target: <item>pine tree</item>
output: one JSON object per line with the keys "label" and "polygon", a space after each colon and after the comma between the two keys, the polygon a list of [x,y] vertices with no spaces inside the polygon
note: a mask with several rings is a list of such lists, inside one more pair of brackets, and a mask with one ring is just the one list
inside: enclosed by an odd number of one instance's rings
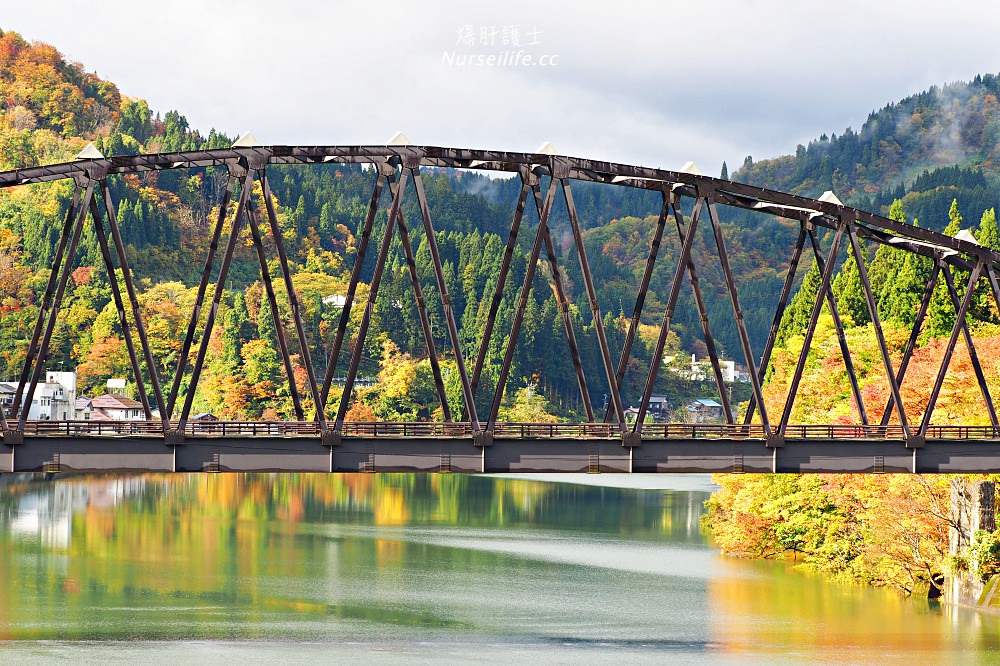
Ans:
{"label": "pine tree", "polygon": [[818,264],[814,261],[804,277],[802,283],[786,309],[778,330],[776,341],[779,346],[783,345],[789,338],[804,332],[808,325],[816,297],[822,282]]}
{"label": "pine tree", "polygon": [[979,231],[976,235],[977,241],[983,246],[995,250],[1000,250],[1000,231],[998,228],[995,210],[994,208],[990,208],[983,213],[980,223]]}
{"label": "pine tree", "polygon": [[720,177],[723,180],[729,180],[729,176],[728,169],[726,162],[724,161],[722,165]]}
{"label": "pine tree", "polygon": [[[852,251],[842,269],[833,282],[833,290],[841,316],[849,319],[858,327],[869,323],[871,319],[864,290],[861,282],[859,268]],[[865,249],[862,246],[862,256],[863,262]]]}
{"label": "pine tree", "polygon": [[954,237],[960,230],[963,222],[963,218],[959,210],[957,199],[953,199],[949,212],[949,223],[945,229],[944,234]]}
{"label": "pine tree", "polygon": [[[951,299],[943,274],[942,273],[935,288],[929,307],[924,333],[931,337],[943,337],[949,335],[955,323],[955,307]],[[949,223],[945,230],[945,235],[955,236],[961,228],[963,219],[958,207],[957,200],[953,200],[949,213]],[[960,299],[963,281],[959,274],[952,271]]]}

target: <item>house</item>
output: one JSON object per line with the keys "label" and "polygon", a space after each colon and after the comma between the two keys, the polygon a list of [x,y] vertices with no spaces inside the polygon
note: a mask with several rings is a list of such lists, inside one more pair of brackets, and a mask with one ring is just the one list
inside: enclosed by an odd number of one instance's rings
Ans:
{"label": "house", "polygon": [[76,399],[75,403],[74,420],[90,420],[92,411],[93,411],[92,400],[84,395]]}
{"label": "house", "polygon": [[694,401],[686,407],[689,415],[689,420],[693,422],[709,422],[721,419],[722,415],[722,405],[714,400],[705,398],[701,398]]}
{"label": "house", "polygon": [[[75,418],[74,407],[76,399],[76,372],[46,372],[45,382],[40,382],[36,385],[28,411],[27,419],[32,420],[70,420]],[[16,381],[0,382],[0,403],[8,414],[11,413],[18,384]]]}
{"label": "house", "polygon": [[[647,422],[650,418],[654,421],[667,421],[669,417],[669,405],[666,396],[658,395],[652,395],[650,399],[646,415]],[[626,421],[633,422],[637,421],[639,408],[635,407],[630,407],[624,410],[624,414]]]}
{"label": "house", "polygon": [[200,413],[191,417],[191,421],[200,421],[205,422],[218,421],[219,419],[214,415],[210,413]]}
{"label": "house", "polygon": [[89,419],[96,420],[116,421],[131,420],[144,420],[142,404],[121,394],[108,393],[91,399],[92,412]]}

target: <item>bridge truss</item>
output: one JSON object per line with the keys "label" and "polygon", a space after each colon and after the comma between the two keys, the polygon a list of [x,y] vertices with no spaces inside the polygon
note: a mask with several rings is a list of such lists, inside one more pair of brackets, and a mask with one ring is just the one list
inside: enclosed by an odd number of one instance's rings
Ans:
{"label": "bridge truss", "polygon": [[[349,439],[378,439],[394,428],[411,428],[411,437],[457,438],[484,452],[503,438],[538,439],[568,437],[497,421],[530,292],[544,250],[587,420],[568,439],[616,441],[631,462],[636,449],[653,440],[713,438],[763,446],[776,463],[786,442],[810,439],[804,428],[789,421],[823,303],[831,313],[861,422],[850,431],[829,432],[834,440],[889,440],[914,453],[933,439],[994,441],[1000,437],[996,409],[965,318],[978,282],[986,279],[995,301],[1000,305],[1000,254],[975,243],[939,234],[830,201],[817,200],[695,174],[546,154],[409,146],[277,146],[239,145],[226,149],[89,159],[0,173],[0,189],[70,179],[75,184],[9,415],[0,410],[3,446],[12,450],[28,438],[106,436],[79,424],[30,424],[26,413],[41,377],[81,234],[91,221],[109,277],[120,272],[124,295],[115,278],[109,281],[146,422],[135,434],[175,449],[202,437],[248,436],[245,423],[209,433],[190,421],[192,404],[241,230],[247,226],[256,253],[298,424],[281,432],[315,439],[332,454]],[[224,167],[227,179],[175,373],[168,388],[160,384],[107,179],[151,171]],[[269,184],[268,166],[326,164],[370,164],[374,183],[345,300],[323,377],[314,369]],[[517,174],[520,188],[483,337],[474,349],[462,349],[421,173],[426,166]],[[423,436],[419,425],[370,424],[370,430],[345,421],[393,238],[402,245],[445,424],[440,432],[429,426]],[[573,185],[581,181],[659,192],[661,203],[623,348],[613,351],[606,336],[573,195]],[[702,429],[701,436],[644,422],[685,278],[692,289],[726,424]],[[754,356],[719,215],[719,206],[747,209],[798,222],[798,233],[762,355]],[[889,245],[931,259],[934,267],[900,363],[893,365],[865,265],[863,242]],[[869,421],[831,285],[839,253],[845,244],[856,261],[890,391],[887,407],[878,423]],[[700,226],[710,228],[752,390],[749,408],[739,421],[723,382],[723,373],[691,249]],[[569,301],[549,222],[556,201],[564,199],[609,392],[607,414],[596,415],[569,313]],[[782,413],[768,414],[761,388],[803,252],[813,254],[822,277]],[[621,391],[660,248],[669,236],[680,249],[635,423],[627,423]],[[944,280],[957,317],[923,414],[909,414],[899,392],[937,283]],[[943,430],[930,422],[960,335],[965,340],[992,426],[976,433]],[[460,415],[449,405],[402,201],[414,195],[432,261],[447,334],[461,382],[464,407]],[[484,365],[515,251],[529,207],[537,217],[526,272],[506,342],[500,377],[487,414],[476,409]],[[295,381],[281,313],[260,229],[269,227],[304,371],[314,414],[308,415]],[[336,413],[328,413],[327,407],[340,356],[348,354],[344,385]],[[377,254],[365,304],[356,303],[363,264],[371,251]],[[378,242],[373,228],[384,189],[390,200],[385,231]],[[363,306],[360,328],[351,350],[347,333],[352,309]],[[832,231],[832,245],[824,252],[818,234],[819,229]],[[970,275],[962,293],[954,281],[956,268]],[[251,194],[256,183],[262,188],[264,207],[259,211]],[[222,254],[214,287],[211,277]]]}

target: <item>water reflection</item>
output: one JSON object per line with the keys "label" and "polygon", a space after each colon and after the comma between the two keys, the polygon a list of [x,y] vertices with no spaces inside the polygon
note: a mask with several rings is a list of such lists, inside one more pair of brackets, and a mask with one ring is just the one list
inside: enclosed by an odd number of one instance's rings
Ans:
{"label": "water reflection", "polygon": [[[726,561],[715,554],[698,524],[707,492],[623,489],[455,475],[217,475],[60,478],[56,481],[0,476],[0,639],[225,641],[235,658],[245,640],[302,649],[302,641],[370,658],[389,645],[395,658],[411,654],[462,661],[484,653],[514,659],[526,651],[555,651],[563,658],[614,660],[667,652],[672,661],[853,661],[909,661],[930,655],[945,663],[987,663],[997,652],[998,623],[994,617],[947,608],[937,610],[878,591],[830,584],[779,563]],[[105,649],[90,643],[72,645],[69,652]]]}

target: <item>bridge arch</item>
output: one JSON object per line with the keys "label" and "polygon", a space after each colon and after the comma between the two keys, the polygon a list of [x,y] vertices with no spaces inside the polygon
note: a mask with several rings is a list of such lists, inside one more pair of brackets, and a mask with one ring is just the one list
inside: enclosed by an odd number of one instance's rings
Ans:
{"label": "bridge arch", "polygon": [[[905,224],[828,199],[814,199],[695,174],[550,154],[404,145],[370,146],[280,146],[236,145],[231,148],[145,155],[105,157],[86,153],[74,162],[0,172],[0,189],[69,179],[75,184],[73,199],[63,224],[53,266],[19,380],[12,413],[0,415],[5,441],[17,442],[27,427],[27,411],[18,406],[29,403],[39,380],[76,247],[88,216],[94,223],[108,274],[121,270],[125,294],[110,280],[144,411],[152,421],[154,404],[166,440],[180,443],[189,424],[192,401],[241,224],[250,228],[270,306],[279,332],[282,326],[260,229],[267,224],[275,241],[281,284],[289,303],[319,432],[326,443],[337,444],[345,433],[345,416],[389,246],[396,233],[402,245],[420,310],[421,324],[446,422],[460,422],[478,445],[489,446],[503,429],[498,413],[532,280],[545,249],[587,418],[632,447],[657,430],[644,422],[683,281],[689,281],[705,327],[703,331],[728,426],[752,427],[775,449],[800,432],[789,420],[817,319],[825,301],[841,329],[831,285],[841,245],[860,258],[863,242],[886,244],[931,259],[935,270],[901,363],[891,360],[863,260],[858,263],[891,396],[880,424],[869,423],[846,345],[841,335],[843,355],[865,433],[888,433],[891,412],[899,414],[898,435],[913,447],[920,447],[928,436],[933,410],[959,336],[965,335],[994,430],[1000,426],[965,320],[975,285],[986,279],[995,300],[1000,305],[1000,254],[976,243]],[[154,366],[107,179],[117,175],[218,166],[227,170],[227,182],[179,361],[169,391],[160,386],[156,373],[147,373],[154,400],[150,402],[141,370],[140,354],[149,368]],[[325,376],[315,373],[274,210],[267,173],[272,165],[359,164],[372,165],[373,192],[359,243],[358,254]],[[420,174],[427,167],[509,173],[521,182],[484,339],[473,349],[462,349],[435,239],[434,223]],[[579,181],[658,192],[662,201],[623,349],[612,349],[605,334],[573,196],[573,185]],[[763,354],[751,348],[718,208],[731,207],[774,215],[798,223],[798,235]],[[691,250],[699,225],[712,231],[719,270],[723,276],[752,390],[750,407],[739,423],[723,387],[719,354],[715,348]],[[761,386],[802,254],[811,251],[821,270],[821,283],[806,331],[806,341],[781,415],[766,413]],[[609,385],[609,411],[602,419],[590,403],[586,373],[566,310],[568,303],[547,219],[560,195],[566,209],[600,352],[599,371]],[[676,228],[679,256],[635,424],[626,423],[620,391],[659,247],[669,222]],[[929,296],[940,276],[948,283],[957,316],[927,407],[918,420],[907,412],[898,389],[919,333]],[[493,323],[526,209],[538,219],[514,325],[508,335],[500,382],[486,414],[475,409],[486,347],[493,332]],[[464,413],[450,411],[415,265],[402,200],[407,196],[416,197],[421,225],[429,246],[448,337],[461,379]],[[332,377],[346,343],[347,323],[356,298],[362,264],[373,238],[373,223],[384,189],[389,195],[388,227],[377,250],[376,268],[337,414],[326,414]],[[296,388],[284,335],[277,335],[299,421],[306,421],[302,398]],[[226,226],[232,230],[224,246],[213,296],[205,301]],[[953,268],[971,275],[962,295],[954,285]],[[258,211],[250,194],[256,182],[263,189],[265,206]],[[832,233],[832,245],[825,252],[816,230]],[[200,315],[207,308],[206,322],[198,339]],[[235,200],[235,215],[226,218],[231,201]],[[180,391],[190,366],[188,389]],[[134,332],[125,310],[131,310]]]}

